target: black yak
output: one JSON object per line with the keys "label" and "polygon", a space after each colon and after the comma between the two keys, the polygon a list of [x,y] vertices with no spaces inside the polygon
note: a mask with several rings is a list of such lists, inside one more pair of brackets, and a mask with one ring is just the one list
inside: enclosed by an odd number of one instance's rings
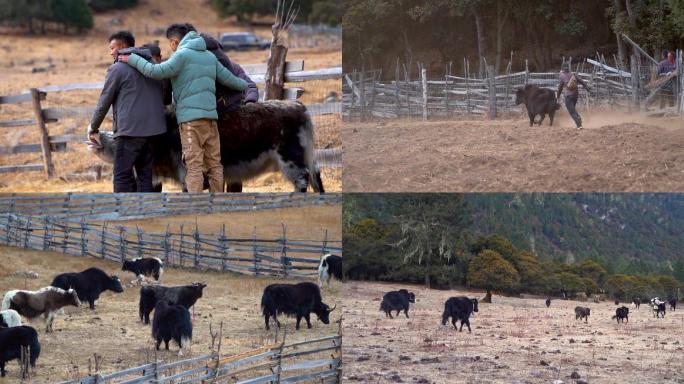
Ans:
{"label": "black yak", "polygon": [[475,298],[471,299],[464,296],[452,297],[447,300],[444,305],[444,309],[442,317],[442,324],[446,325],[451,316],[453,328],[457,330],[456,323],[457,319],[461,321],[460,328],[457,329],[461,332],[464,324],[468,327],[469,334],[471,331],[469,320],[470,315],[474,312],[478,312],[478,300]]}
{"label": "black yak", "polygon": [[400,289],[399,291],[392,291],[388,292],[384,295],[380,306],[380,310],[385,312],[386,316],[392,318],[391,311],[396,310],[398,315],[401,311],[404,311],[406,318],[409,318],[408,313],[410,303],[415,303],[415,294],[404,289]]}
{"label": "black yak", "polygon": [[41,351],[41,346],[38,339],[38,335],[35,329],[29,326],[17,326],[9,328],[0,328],[0,377],[5,377],[6,373],[5,366],[8,361],[21,359],[21,351],[22,347],[28,347],[30,367],[34,367]]}
{"label": "black yak", "polygon": [[140,291],[139,312],[140,320],[145,324],[149,324],[149,315],[159,301],[164,301],[173,305],[181,305],[188,309],[194,305],[198,299],[202,297],[206,284],[196,282],[192,284],[184,286],[177,286],[171,287],[150,285],[141,287]]}
{"label": "black yak", "polygon": [[57,276],[53,279],[52,286],[67,290],[68,289],[74,289],[77,293],[80,300],[88,302],[91,310],[95,310],[95,303],[102,292],[109,290],[118,293],[123,292],[123,288],[118,277],[114,275],[110,275],[98,268],[90,268],[81,272],[73,273],[64,273]]}
{"label": "black yak", "polygon": [[152,335],[155,340],[155,344],[156,350],[159,350],[162,340],[165,344],[165,349],[168,350],[170,340],[174,340],[179,346],[179,356],[183,356],[183,349],[190,345],[192,338],[192,324],[190,314],[187,308],[181,305],[170,304],[164,300],[160,300],[155,306],[155,312],[152,324]]}
{"label": "black yak", "polygon": [[325,324],[329,324],[329,315],[336,307],[331,308],[326,304],[322,302],[320,290],[316,284],[308,282],[296,284],[274,284],[267,286],[264,290],[261,301],[262,312],[265,320],[265,328],[269,330],[269,320],[272,316],[280,328],[280,323],[277,317],[278,313],[296,317],[296,329],[300,330],[300,322],[303,317],[306,320],[308,329],[312,328],[310,320],[310,312],[317,314],[319,320]]}
{"label": "black yak", "polygon": [[560,105],[557,101],[554,92],[551,90],[527,84],[522,88],[518,88],[516,91],[515,105],[525,104],[530,122],[530,128],[534,124],[536,116],[539,115],[540,119],[538,123],[540,127],[547,113],[550,119],[550,126],[552,126],[555,112],[560,109]]}

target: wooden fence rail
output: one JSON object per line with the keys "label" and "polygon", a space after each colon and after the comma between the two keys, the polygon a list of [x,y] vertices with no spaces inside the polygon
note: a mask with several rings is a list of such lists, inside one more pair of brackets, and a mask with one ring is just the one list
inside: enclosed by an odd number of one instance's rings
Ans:
{"label": "wooden fence rail", "polygon": [[0,195],[0,213],[13,213],[30,216],[48,215],[61,218],[70,219],[106,220],[111,221],[172,215],[192,214],[194,215],[238,211],[248,211],[321,205],[336,205],[342,203],[342,195],[338,193],[319,195],[295,193],[262,194],[258,193],[226,194],[177,194],[171,193],[149,194],[68,194],[20,194]]}
{"label": "wooden fence rail", "polygon": [[[18,95],[0,96],[0,105],[5,104],[31,103],[34,119],[17,119],[0,121],[0,128],[7,127],[15,127],[36,126],[39,133],[40,143],[9,146],[0,146],[0,155],[8,155],[22,153],[41,153],[42,163],[0,166],[0,173],[32,171],[44,171],[46,177],[51,177],[55,171],[52,161],[52,153],[66,151],[68,143],[81,142],[85,139],[84,135],[50,135],[47,125],[68,118],[87,118],[92,116],[95,106],[75,107],[43,108],[42,104],[48,93],[81,90],[95,90],[102,89],[104,82],[95,82],[91,83],[78,83],[54,85],[31,89]],[[340,79],[342,75],[342,67],[336,67],[304,71],[304,60],[286,62],[285,70],[285,81],[291,83],[333,79]],[[323,166],[338,167],[341,163],[340,151],[333,149],[317,149],[316,156],[320,159]],[[339,114],[341,110],[341,103],[321,103],[308,106],[311,116]],[[266,70],[266,64],[256,64],[243,66],[246,73],[257,83],[263,83]],[[294,100],[298,99],[304,91],[301,87],[285,88],[283,98]],[[263,90],[260,88],[260,97],[263,98]],[[111,109],[107,115],[111,116]]]}
{"label": "wooden fence rail", "polygon": [[[404,66],[403,79],[398,64],[394,81],[381,81],[382,71],[351,72],[343,76],[343,118],[353,120],[364,120],[375,117],[384,118],[419,118],[482,115],[488,114],[493,118],[497,111],[507,113],[520,111],[520,106],[515,105],[515,90],[528,84],[555,90],[558,86],[558,72],[533,73],[528,70],[512,73],[510,62],[504,75],[493,76],[491,67],[485,78],[471,76],[468,63],[464,60],[464,70],[462,75],[453,74],[449,65],[443,78],[428,80],[425,68],[419,64],[420,79],[409,79],[409,72]],[[634,58],[631,70],[620,65],[608,66],[603,55],[597,55],[597,60],[588,59],[573,66],[573,72],[578,73],[593,89],[590,95],[580,86],[581,99],[586,107],[604,107],[645,110],[658,95],[676,100],[671,112],[684,115],[684,68],[681,50],[677,56],[677,70],[654,81],[656,68],[649,63],[644,65]]]}
{"label": "wooden fence rail", "polygon": [[84,221],[69,221],[51,216],[27,216],[5,212],[0,218],[0,242],[6,245],[29,249],[51,251],[80,256],[88,256],[118,262],[140,257],[157,257],[163,260],[166,266],[172,267],[227,271],[251,275],[264,275],[291,278],[310,278],[315,276],[320,256],[327,253],[342,254],[341,240],[329,239],[327,229],[320,240],[289,238],[284,224],[281,238],[258,238],[256,226],[250,238],[228,237],[225,223],[218,234],[201,233],[196,225],[189,228],[181,223],[179,231],[173,232],[168,228],[162,233],[146,232],[138,227],[116,226],[106,222],[102,224]]}
{"label": "wooden fence rail", "polygon": [[63,382],[60,384],[123,384],[146,383],[164,384],[169,383],[239,383],[243,384],[280,383],[339,383],[341,375],[341,359],[342,337],[339,330],[337,334],[301,342],[286,343],[285,340],[250,351],[230,356],[221,356],[220,351],[205,355],[168,363],[158,361],[112,373],[104,374],[98,373],[78,379]]}

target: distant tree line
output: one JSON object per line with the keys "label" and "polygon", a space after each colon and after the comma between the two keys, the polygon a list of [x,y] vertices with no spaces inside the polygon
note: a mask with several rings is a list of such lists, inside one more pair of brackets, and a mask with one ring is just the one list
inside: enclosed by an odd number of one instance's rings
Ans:
{"label": "distant tree line", "polygon": [[[471,230],[473,213],[462,195],[416,194],[393,194],[369,200],[369,195],[345,195],[343,238],[345,249],[344,272],[350,279],[420,283],[437,288],[450,288],[464,286],[485,289],[489,292],[512,294],[527,293],[570,297],[603,293],[612,298],[628,300],[636,296],[646,298],[654,296],[675,297],[684,285],[684,255],[676,261],[669,273],[656,272],[610,273],[600,264],[606,261],[598,257],[586,258],[570,263],[540,257],[533,252],[516,247],[510,240],[499,234],[480,235]],[[375,208],[369,210],[369,204]]]}
{"label": "distant tree line", "polygon": [[93,20],[92,13],[102,11],[131,7],[137,5],[137,0],[24,0],[20,1],[12,0],[0,0],[0,23],[7,25],[26,28],[29,33],[44,33],[49,30],[57,30],[63,32],[75,31],[79,32],[93,27]]}
{"label": "distant tree line", "polygon": [[[284,0],[285,6],[289,8],[292,3],[295,8],[299,7],[297,22],[315,24],[340,25],[344,6],[344,0]],[[212,6],[218,11],[221,16],[235,16],[239,22],[253,23],[255,17],[268,16],[275,15],[277,4],[277,0],[211,0]]]}
{"label": "distant tree line", "polygon": [[416,0],[347,0],[343,20],[344,37],[343,56],[345,69],[382,68],[393,76],[396,61],[414,65],[418,61],[443,68],[452,60],[458,73],[462,73],[462,59],[468,57],[473,72],[484,70],[484,61],[494,66],[497,73],[504,71],[513,51],[514,68],[524,68],[524,60],[528,58],[531,71],[558,69],[563,56],[578,59],[595,56],[597,50],[613,62],[611,54],[616,54],[623,63],[629,62],[629,49],[619,37],[619,33],[625,33],[659,60],[662,50],[681,48],[684,42],[684,0],[608,0],[586,1],[561,0],[432,0],[428,2]]}

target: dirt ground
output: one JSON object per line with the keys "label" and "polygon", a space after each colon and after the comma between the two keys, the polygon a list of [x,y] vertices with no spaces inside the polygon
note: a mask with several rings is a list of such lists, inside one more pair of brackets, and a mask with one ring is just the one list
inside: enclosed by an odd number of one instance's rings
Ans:
{"label": "dirt ground", "polygon": [[[66,315],[56,317],[53,334],[45,334],[43,320],[36,320],[32,325],[38,330],[42,351],[35,370],[34,383],[49,383],[88,375],[89,360],[96,354],[102,356],[101,371],[105,373],[136,366],[154,360],[154,345],[151,336],[151,328],[138,321],[138,286],[132,286],[120,294],[105,292],[98,301],[96,310],[92,312],[86,306],[65,308]],[[198,356],[208,353],[210,344],[209,323],[216,327],[224,321],[222,347],[222,355],[248,351],[272,342],[275,335],[274,327],[269,332],[265,330],[259,307],[261,295],[266,285],[284,281],[270,278],[255,278],[231,273],[199,272],[167,268],[162,278],[163,285],[180,285],[200,281],[209,284],[194,308],[193,335],[190,356]],[[120,271],[120,264],[91,258],[69,256],[53,252],[28,251],[17,248],[0,247],[3,260],[0,269],[0,293],[13,289],[38,289],[48,285],[56,274],[69,271],[77,271],[96,266],[121,277],[124,282],[132,281],[133,275]],[[294,330],[294,319],[285,319],[289,341],[303,341],[336,333],[340,310],[331,314],[331,324],[326,325],[312,318],[313,329]],[[342,286],[336,283],[322,291],[324,302],[332,306],[338,302],[337,295]],[[16,361],[8,364],[8,377],[0,380],[1,384],[18,383],[19,366]],[[178,361],[177,348],[174,344],[169,352],[161,351],[158,356],[163,361]],[[13,274],[27,271],[38,272],[38,279],[28,280]]]}
{"label": "dirt ground", "polygon": [[[343,286],[344,382],[382,383],[391,382],[421,383],[552,383],[558,380],[568,383],[576,383],[570,376],[575,370],[587,383],[684,383],[684,311],[667,312],[665,318],[654,319],[648,304],[636,309],[630,303],[629,323],[618,324],[612,319],[616,306],[611,302],[600,303],[553,300],[550,308],[545,307],[543,298],[525,299],[494,296],[494,304],[480,304],[478,313],[471,317],[472,334],[455,331],[451,325],[441,326],[441,316],[445,300],[452,296],[484,297],[483,292],[430,290],[415,286],[359,282],[348,282]],[[409,311],[410,320],[401,316],[388,320],[378,307],[385,291],[407,288],[415,293],[417,301]],[[588,323],[574,319],[574,307],[580,305],[592,308]]]}
{"label": "dirt ground", "polygon": [[626,113],[581,111],[585,129],[577,131],[567,114],[562,114],[552,128],[547,125],[529,127],[529,120],[521,118],[490,121],[485,120],[423,121],[378,121],[370,123],[345,123],[342,128],[344,169],[342,178],[346,192],[393,192],[403,191],[426,192],[467,192],[536,191],[553,192],[586,191],[626,192],[657,191],[668,192],[684,190],[684,118],[652,119]]}
{"label": "dirt ground", "polygon": [[[81,35],[59,36],[27,36],[14,30],[0,29],[0,36],[5,37],[0,44],[0,69],[3,75],[0,84],[0,95],[14,95],[33,87],[71,83],[103,81],[107,69],[111,62],[107,37],[116,30],[129,29],[134,33],[138,45],[159,40],[163,58],[169,57],[171,52],[164,34],[165,28],[173,22],[192,22],[199,31],[214,34],[247,29],[232,18],[220,19],[204,0],[143,0],[133,9],[95,14],[94,19],[95,28]],[[56,177],[46,182],[41,172],[3,174],[0,183],[0,192],[111,192],[111,167],[88,152],[85,143],[68,143],[69,152],[53,153]],[[305,70],[336,66],[341,64],[341,46],[294,48],[288,51],[288,60],[305,60]],[[99,95],[99,90],[50,93],[42,108],[86,107],[94,105]],[[316,144],[318,148],[339,147],[341,141],[340,120],[337,115],[314,117],[316,129]],[[300,100],[306,104],[322,102],[331,90],[341,94],[341,82],[337,80],[323,80],[288,85],[305,88],[305,92]],[[295,188],[278,173],[269,173],[246,183],[244,190],[255,192],[290,192]],[[0,146],[39,143],[39,136],[35,127],[3,129],[0,133]],[[50,135],[85,134],[89,118],[67,118],[48,125]],[[0,105],[0,120],[33,118],[30,103]],[[268,58],[268,51],[229,52],[231,59],[242,65],[265,63]],[[41,163],[40,153],[24,154],[0,155],[0,165],[17,165]],[[341,170],[325,168],[322,176],[327,191],[341,191]],[[92,181],[91,173],[94,165],[104,165],[104,180]],[[258,27],[253,30],[259,36],[271,39],[270,27]],[[180,187],[166,183],[164,191],[180,191]],[[111,130],[111,120],[105,119],[102,130]],[[34,68],[40,70],[48,68],[51,64],[55,66],[43,72],[34,72]]]}
{"label": "dirt ground", "polygon": [[128,221],[119,221],[115,224],[130,227],[137,226],[148,232],[164,232],[168,225],[172,232],[182,224],[187,228],[194,228],[196,223],[201,231],[207,233],[220,233],[222,224],[226,224],[226,230],[231,236],[250,237],[256,225],[259,236],[274,238],[281,237],[283,233],[283,223],[286,227],[288,238],[299,239],[324,239],[326,229],[330,240],[338,240],[342,239],[341,226],[342,205],[326,205],[295,208],[272,209],[256,211],[217,213],[200,217],[189,215],[170,216]]}

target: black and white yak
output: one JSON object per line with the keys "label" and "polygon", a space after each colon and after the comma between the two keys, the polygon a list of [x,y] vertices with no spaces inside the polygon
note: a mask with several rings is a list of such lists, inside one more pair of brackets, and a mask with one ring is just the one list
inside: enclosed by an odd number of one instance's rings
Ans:
{"label": "black and white yak", "polygon": [[152,258],[139,258],[124,261],[122,265],[122,271],[126,271],[134,273],[138,278],[147,277],[153,277],[157,281],[159,281],[164,271],[163,267],[164,265],[162,260],[153,256]]}
{"label": "black and white yak", "polygon": [[316,284],[308,282],[296,284],[274,284],[267,286],[264,290],[261,301],[262,314],[264,315],[266,329],[269,330],[269,318],[273,317],[279,329],[281,325],[277,317],[278,313],[296,317],[296,329],[300,330],[300,322],[303,317],[306,320],[308,329],[312,328],[310,320],[310,313],[315,313],[320,321],[325,324],[329,324],[329,315],[336,307],[331,308],[326,304],[322,302],[320,290]]}
{"label": "black and white yak", "polygon": [[41,351],[41,346],[38,339],[38,335],[35,329],[29,326],[18,326],[9,328],[0,328],[0,377],[6,377],[6,371],[5,366],[7,362],[14,360],[20,360],[22,347],[28,347],[29,361],[31,367],[35,367],[36,363]]}
{"label": "black and white yak", "polygon": [[326,282],[328,287],[330,286],[330,281],[332,277],[334,277],[339,280],[342,280],[342,257],[337,255],[327,254],[322,256],[319,264],[318,273],[319,280],[318,283],[319,287],[323,287],[323,282]]}
{"label": "black and white yak", "polygon": [[6,328],[20,326],[22,325],[21,318],[17,311],[10,309],[0,311],[0,328]]}
{"label": "black and white yak", "polygon": [[155,306],[155,311],[152,323],[152,335],[155,340],[156,351],[160,349],[160,345],[162,341],[165,343],[165,349],[169,351],[169,344],[170,340],[174,340],[179,346],[179,356],[183,356],[183,350],[189,348],[192,338],[192,325],[190,313],[186,307],[182,305],[170,304],[164,300],[160,300]]}
{"label": "black and white yak", "polygon": [[59,310],[66,306],[80,306],[80,301],[75,290],[71,289],[65,290],[55,287],[49,286],[36,291],[14,290],[7,292],[3,299],[1,310],[13,309],[21,315],[29,319],[33,319],[42,315],[45,317],[47,333],[52,332],[52,326],[54,318]]}
{"label": "black and white yak", "polygon": [[653,313],[656,318],[660,317],[664,318],[666,310],[666,302],[661,300],[657,297],[654,298],[650,300],[650,301]]}
{"label": "black and white yak", "polygon": [[58,275],[53,279],[52,286],[67,290],[68,289],[74,289],[77,293],[80,300],[88,303],[91,310],[95,310],[95,303],[98,299],[101,293],[108,290],[117,293],[124,292],[119,278],[114,275],[110,275],[98,268],[90,268],[81,272],[69,273],[65,273]]}
{"label": "black and white yak", "polygon": [[[217,125],[220,137],[221,161],[224,167],[224,179],[231,192],[241,191],[243,181],[249,180],[269,171],[279,171],[293,184],[295,192],[306,192],[310,184],[314,192],[324,193],[324,189],[315,155],[314,127],[306,107],[298,101],[271,100],[257,103],[249,103],[232,112],[222,115]],[[167,132],[159,137],[159,141],[153,147],[154,167],[153,171],[154,181],[160,191],[162,180],[170,180],[182,185],[185,178],[186,169],[183,163],[180,136],[175,113],[166,113]],[[100,132],[101,146],[89,142],[89,149],[106,162],[113,163],[114,155],[114,141],[112,132]]]}

